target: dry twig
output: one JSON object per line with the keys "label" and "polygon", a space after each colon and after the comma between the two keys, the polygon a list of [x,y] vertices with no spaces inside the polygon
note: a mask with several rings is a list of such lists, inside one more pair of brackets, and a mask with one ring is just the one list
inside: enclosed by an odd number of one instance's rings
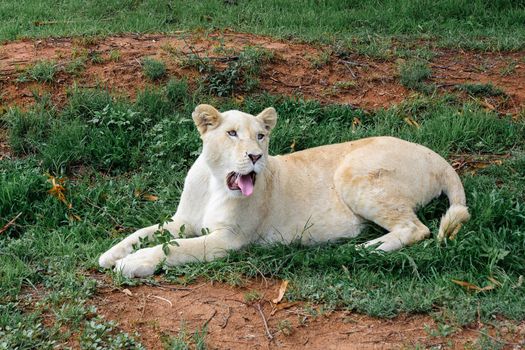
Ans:
{"label": "dry twig", "polygon": [[260,303],[256,303],[254,307],[255,307],[261,316],[265,329],[266,334],[269,340],[272,340],[273,338],[273,337],[268,327],[267,321],[261,308]]}

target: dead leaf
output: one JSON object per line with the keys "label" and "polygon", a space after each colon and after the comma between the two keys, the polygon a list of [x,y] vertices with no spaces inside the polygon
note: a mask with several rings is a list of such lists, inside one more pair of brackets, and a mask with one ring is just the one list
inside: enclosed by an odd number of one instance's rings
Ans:
{"label": "dead leaf", "polygon": [[123,289],[122,292],[128,296],[132,296],[133,295],[131,291],[130,290],[126,288],[127,289]]}
{"label": "dead leaf", "polygon": [[474,290],[479,291],[481,288],[476,285],[473,284],[469,282],[461,281],[453,279],[452,278],[452,282],[466,288],[468,290]]}
{"label": "dead leaf", "polygon": [[498,286],[502,286],[502,284],[494,278],[492,277],[488,277],[488,280]]}
{"label": "dead leaf", "polygon": [[141,197],[144,199],[148,201],[156,201],[160,198],[159,197],[151,194],[145,194]]}
{"label": "dead leaf", "polygon": [[69,214],[68,216],[70,220],[72,220],[81,221],[81,217],[79,215],[73,214]]}
{"label": "dead leaf", "polygon": [[405,117],[404,120],[407,124],[413,126],[417,128],[421,128],[420,127],[419,123],[410,117]]}
{"label": "dead leaf", "polygon": [[291,146],[290,144],[290,149],[292,153],[296,151],[295,150],[296,143],[295,138],[292,142]]}
{"label": "dead leaf", "polygon": [[244,102],[244,97],[241,95],[236,95],[234,98],[236,102],[236,103],[241,104]]}
{"label": "dead leaf", "polygon": [[490,103],[486,100],[488,99],[483,99],[485,100],[481,100],[480,103],[482,105],[488,109],[492,111],[495,111],[496,110],[495,106],[494,106]]}
{"label": "dead leaf", "polygon": [[8,228],[13,225],[18,218],[22,215],[22,212],[21,212],[17,215],[11,220],[1,228],[0,229],[0,234],[6,231],[7,231]]}
{"label": "dead leaf", "polygon": [[299,302],[281,302],[283,303],[276,304],[271,313],[269,314],[273,316],[277,311],[278,311],[290,308],[299,304]]}
{"label": "dead leaf", "polygon": [[286,292],[289,281],[287,280],[283,280],[281,283],[278,294],[277,298],[276,298],[271,301],[275,304],[277,304],[283,299],[285,292]]}
{"label": "dead leaf", "polygon": [[461,281],[452,279],[452,282],[464,287],[468,290],[474,290],[478,292],[486,291],[495,289],[497,287],[493,284],[489,284],[484,287],[480,287],[469,282]]}
{"label": "dead leaf", "polygon": [[52,186],[50,190],[48,190],[48,193],[62,202],[66,205],[68,209],[72,209],[72,204],[67,201],[65,194],[66,189],[63,185],[66,179],[62,178],[58,179],[53,176],[50,175],[48,179],[49,182],[51,182]]}

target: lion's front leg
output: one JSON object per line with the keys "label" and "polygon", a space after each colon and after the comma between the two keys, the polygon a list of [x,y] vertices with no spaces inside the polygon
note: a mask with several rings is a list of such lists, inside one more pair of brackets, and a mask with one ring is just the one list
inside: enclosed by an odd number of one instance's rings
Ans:
{"label": "lion's front leg", "polygon": [[168,266],[180,265],[191,262],[210,261],[225,256],[230,250],[237,250],[251,242],[246,236],[234,233],[226,229],[221,229],[204,236],[192,238],[181,239],[177,239],[171,244],[166,247],[168,250],[166,255],[161,244],[151,248],[141,249],[134,253],[128,255],[124,258],[117,261],[115,270],[120,272],[127,277],[143,277],[153,274],[157,266],[165,260]]}
{"label": "lion's front leg", "polygon": [[[151,238],[155,232],[159,230],[159,225],[152,225],[138,230],[121,241],[100,256],[99,261],[99,265],[104,268],[109,268],[114,266],[117,260],[119,260],[129,255],[133,250],[133,246],[140,242],[141,239],[147,238]],[[185,225],[185,235],[192,235],[193,233],[190,226],[186,224],[183,220],[174,217],[174,220],[163,226],[163,228],[169,231],[172,235],[176,236],[179,232],[182,225]]]}

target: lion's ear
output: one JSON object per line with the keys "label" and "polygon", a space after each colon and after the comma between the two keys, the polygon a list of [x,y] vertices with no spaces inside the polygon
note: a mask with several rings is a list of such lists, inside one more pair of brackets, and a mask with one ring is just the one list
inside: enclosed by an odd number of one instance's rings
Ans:
{"label": "lion's ear", "polygon": [[221,121],[221,115],[219,111],[212,106],[205,104],[201,104],[196,107],[192,115],[193,120],[198,129],[199,133],[202,135],[207,131],[213,129],[219,125]]}
{"label": "lion's ear", "polygon": [[272,107],[267,107],[269,108],[264,109],[256,118],[260,119],[264,124],[266,128],[269,132],[271,130],[275,127],[277,120],[277,114],[276,110]]}

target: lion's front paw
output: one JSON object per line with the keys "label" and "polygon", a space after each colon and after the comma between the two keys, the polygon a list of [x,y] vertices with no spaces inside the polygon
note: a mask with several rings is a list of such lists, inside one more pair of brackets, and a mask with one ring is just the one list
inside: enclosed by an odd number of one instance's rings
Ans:
{"label": "lion's front paw", "polygon": [[117,261],[115,265],[115,271],[118,272],[127,277],[144,277],[152,275],[155,271],[157,266],[162,262],[164,255],[159,247],[154,247],[150,248],[144,248]]}
{"label": "lion's front paw", "polygon": [[127,256],[130,252],[130,250],[124,249],[120,247],[116,246],[115,246],[110,249],[100,256],[99,261],[99,265],[103,268],[110,268],[114,266],[118,260],[123,258]]}

